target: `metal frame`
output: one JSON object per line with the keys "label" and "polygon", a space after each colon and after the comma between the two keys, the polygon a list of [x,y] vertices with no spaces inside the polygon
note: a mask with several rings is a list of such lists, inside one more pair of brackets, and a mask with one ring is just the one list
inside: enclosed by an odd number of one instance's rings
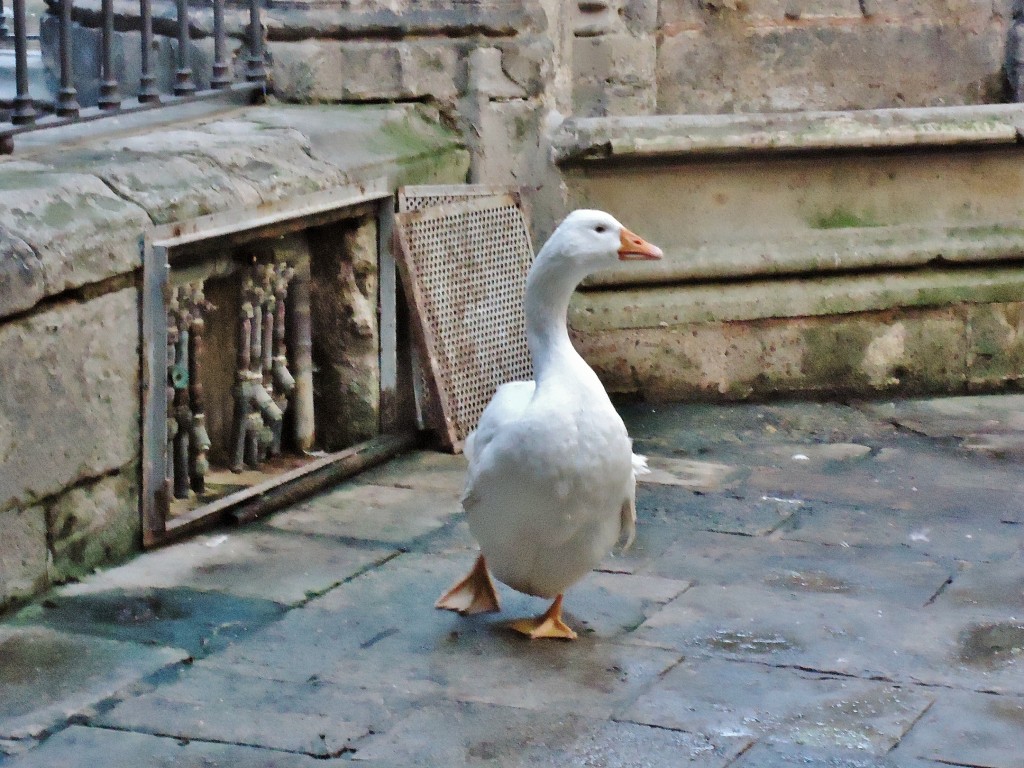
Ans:
{"label": "metal frame", "polygon": [[[415,430],[401,428],[396,415],[397,362],[396,269],[391,249],[394,201],[386,179],[377,179],[368,183],[348,185],[261,207],[219,213],[154,228],[143,236],[141,245],[142,273],[141,335],[142,341],[141,401],[142,405],[142,485],[140,501],[144,546],[151,547],[234,514],[235,519],[247,519],[288,502],[298,493],[306,494],[410,448],[418,440]],[[167,305],[169,298],[171,267],[184,256],[192,257],[217,248],[230,247],[351,218],[372,215],[378,224],[381,396],[381,437],[333,454],[249,488],[230,494],[169,522],[170,491],[166,484],[167,340]]]}

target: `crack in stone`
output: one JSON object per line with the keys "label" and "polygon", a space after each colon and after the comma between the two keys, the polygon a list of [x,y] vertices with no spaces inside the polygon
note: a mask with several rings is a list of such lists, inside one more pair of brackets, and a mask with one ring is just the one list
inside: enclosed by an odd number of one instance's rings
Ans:
{"label": "crack in stone", "polygon": [[155,222],[149,211],[141,204],[136,200],[121,192],[109,181],[103,175],[93,175],[93,177],[106,187],[116,198],[137,208],[143,212],[149,220],[150,224],[154,226]]}
{"label": "crack in stone", "polygon": [[932,605],[948,587],[953,583],[954,577],[950,576],[940,585],[936,591],[922,606],[925,607]]}
{"label": "crack in stone", "polygon": [[138,281],[134,271],[111,276],[92,283],[65,289],[43,297],[30,307],[11,313],[0,318],[0,324],[6,325],[28,320],[42,313],[67,306],[87,303],[97,298],[131,287],[138,288]]}
{"label": "crack in stone", "polygon": [[305,594],[305,598],[287,609],[290,611],[308,605],[311,601],[325,595],[329,592],[339,587],[348,583],[372,570],[384,565],[403,554],[404,554],[400,549],[386,555],[382,558],[366,565],[345,578],[322,589],[318,590],[308,590]]}
{"label": "crack in stone", "polygon": [[[54,503],[68,493],[81,488],[86,488],[107,479],[115,478],[128,469],[136,462],[137,456],[133,460],[124,465],[104,470],[96,474],[78,478],[70,484],[53,493],[27,499],[14,498],[9,505],[0,508],[0,513],[16,508],[25,508],[39,506],[46,506]],[[49,533],[47,544],[50,549]]]}
{"label": "crack in stone", "polygon": [[225,739],[219,739],[207,737],[199,738],[163,732],[155,729],[149,731],[106,724],[90,724],[85,727],[125,733],[133,733],[167,739],[171,739],[182,745],[187,745],[192,743],[203,744],[213,744],[243,747],[277,753],[302,755],[317,759],[330,759],[355,750],[350,747],[343,747],[334,753],[317,753],[295,749],[288,749]]}

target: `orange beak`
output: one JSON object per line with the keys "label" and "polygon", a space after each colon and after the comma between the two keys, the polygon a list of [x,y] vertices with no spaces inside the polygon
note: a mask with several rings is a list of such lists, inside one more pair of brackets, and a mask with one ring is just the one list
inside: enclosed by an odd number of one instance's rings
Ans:
{"label": "orange beak", "polygon": [[618,251],[619,260],[657,260],[662,258],[663,254],[662,250],[627,229],[623,228],[620,237],[621,245]]}

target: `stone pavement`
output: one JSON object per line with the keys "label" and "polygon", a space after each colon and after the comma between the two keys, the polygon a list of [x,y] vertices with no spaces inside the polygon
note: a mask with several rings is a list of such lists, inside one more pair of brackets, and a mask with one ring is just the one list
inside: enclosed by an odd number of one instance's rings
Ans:
{"label": "stone pavement", "polygon": [[397,766],[642,766],[866,768],[951,765],[1022,768],[1024,752],[1024,397],[1002,396],[848,406],[813,404],[718,406],[629,406],[622,410],[655,470],[640,489],[638,542],[567,592],[568,621],[581,633],[579,642],[529,641],[505,629],[503,621],[543,609],[543,602],[502,589],[504,613],[467,619],[432,609],[433,600],[474,560],[473,546],[458,509],[464,460],[428,452],[409,455],[252,526],[214,531],[59,589],[0,624],[0,756],[1,766]]}

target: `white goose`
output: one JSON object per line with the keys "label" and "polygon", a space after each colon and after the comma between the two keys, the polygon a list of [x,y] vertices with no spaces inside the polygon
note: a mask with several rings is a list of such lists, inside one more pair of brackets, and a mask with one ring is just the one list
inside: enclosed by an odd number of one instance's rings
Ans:
{"label": "white goose", "polygon": [[470,573],[437,600],[436,607],[468,614],[501,610],[497,594],[487,569],[514,590],[554,600],[543,616],[514,622],[511,627],[533,638],[548,637],[575,639],[576,633],[561,620],[562,592],[598,565],[623,534],[631,543],[635,529],[635,485],[637,473],[645,471],[645,459],[635,456],[625,427],[598,378],[570,343],[566,321],[570,296],[587,275],[614,266],[618,260],[661,259],[661,250],[623,227],[614,217],[601,211],[578,210],[567,216],[541,249],[527,277],[524,302],[527,335],[536,381],[507,383],[499,388],[464,447],[470,465],[462,505],[482,552]]}

